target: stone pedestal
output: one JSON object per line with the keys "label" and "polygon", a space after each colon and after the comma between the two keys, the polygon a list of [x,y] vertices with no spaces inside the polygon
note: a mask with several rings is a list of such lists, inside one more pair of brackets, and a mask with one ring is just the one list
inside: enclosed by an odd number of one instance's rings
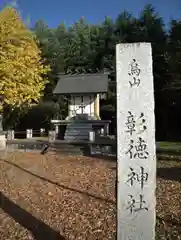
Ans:
{"label": "stone pedestal", "polygon": [[33,134],[33,133],[32,129],[27,129],[26,132],[26,138],[28,139],[32,138]]}
{"label": "stone pedestal", "polygon": [[56,138],[58,138],[59,134],[59,126],[57,125],[56,124],[55,129]]}
{"label": "stone pedestal", "polygon": [[48,134],[48,140],[51,141],[55,141],[56,139],[56,132],[54,131],[49,131]]}
{"label": "stone pedestal", "polygon": [[0,135],[0,151],[1,151],[6,149],[6,138],[5,134],[1,134],[3,135]]}
{"label": "stone pedestal", "polygon": [[7,140],[13,140],[14,138],[14,130],[8,130],[7,135]]}
{"label": "stone pedestal", "polygon": [[40,128],[40,135],[42,138],[45,134],[45,129],[44,128]]}
{"label": "stone pedestal", "polygon": [[94,131],[90,131],[89,134],[89,140],[90,142],[94,142],[95,140],[95,132]]}
{"label": "stone pedestal", "polygon": [[74,141],[74,140],[79,141],[89,141],[89,132],[93,132],[92,125],[88,120],[93,120],[91,116],[89,116],[86,114],[77,114],[74,118],[73,120],[72,118],[72,123],[70,123],[68,124],[66,129],[64,138],[65,140]]}

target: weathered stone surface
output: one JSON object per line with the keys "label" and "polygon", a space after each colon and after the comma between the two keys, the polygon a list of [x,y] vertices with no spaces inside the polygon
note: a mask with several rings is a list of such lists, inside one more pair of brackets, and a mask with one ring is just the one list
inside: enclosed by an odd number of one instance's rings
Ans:
{"label": "weathered stone surface", "polygon": [[151,44],[147,43],[136,43],[134,44],[120,44],[116,46],[117,64],[117,113],[118,161],[118,223],[117,228],[118,240],[151,240],[155,239],[155,198],[156,176],[155,136],[154,102],[152,64],[152,55]]}

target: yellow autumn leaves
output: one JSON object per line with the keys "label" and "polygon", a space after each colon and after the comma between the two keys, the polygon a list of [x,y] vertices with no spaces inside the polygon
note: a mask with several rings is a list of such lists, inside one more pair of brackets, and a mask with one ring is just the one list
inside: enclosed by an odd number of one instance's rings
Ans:
{"label": "yellow autumn leaves", "polygon": [[46,75],[50,69],[49,70],[49,66],[44,65],[41,59],[41,53],[37,45],[35,37],[28,28],[27,29],[16,10],[10,7],[7,7],[0,12],[0,94],[3,94],[5,103],[14,106],[20,106],[24,103],[30,104],[33,103],[38,102],[43,93],[47,80]]}

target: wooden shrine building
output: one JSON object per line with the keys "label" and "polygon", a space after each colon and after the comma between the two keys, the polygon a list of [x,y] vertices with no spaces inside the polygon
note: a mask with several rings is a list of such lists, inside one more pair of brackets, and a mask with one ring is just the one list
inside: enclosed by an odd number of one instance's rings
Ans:
{"label": "wooden shrine building", "polygon": [[[56,95],[64,95],[68,97],[68,115],[65,120],[52,120],[51,122],[55,125],[63,125],[63,124],[67,125],[67,129],[65,134],[65,138],[68,139],[67,137],[70,133],[74,135],[75,132],[78,140],[79,136],[82,139],[88,138],[88,133],[92,128],[94,126],[100,126],[104,125],[104,130],[107,126],[109,121],[104,121],[100,120],[100,97],[107,93],[108,89],[108,84],[109,80],[107,75],[109,74],[97,73],[95,74],[88,74],[66,75],[60,75],[59,79],[55,88],[53,92]],[[78,125],[71,122],[76,119],[80,119],[79,123],[79,131],[78,129]],[[85,134],[82,133],[82,130],[80,132],[80,128],[84,129]],[[75,139],[73,136],[71,139]],[[72,129],[70,132],[70,128]],[[84,118],[81,117],[84,116]],[[80,125],[81,121],[81,127]]]}
{"label": "wooden shrine building", "polygon": [[89,116],[93,116],[97,118],[98,119],[100,119],[100,108],[99,104],[100,94],[105,94],[108,90],[108,75],[104,74],[82,74],[78,75],[64,75],[60,76],[60,78],[55,88],[53,93],[57,95],[66,95],[69,97],[68,110],[68,119],[76,115],[77,114],[88,114]]}

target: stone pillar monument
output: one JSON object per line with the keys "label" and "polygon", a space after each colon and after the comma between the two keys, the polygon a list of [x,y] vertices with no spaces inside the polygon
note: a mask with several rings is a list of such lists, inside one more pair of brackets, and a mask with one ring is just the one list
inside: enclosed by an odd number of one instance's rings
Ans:
{"label": "stone pillar monument", "polygon": [[156,182],[156,169],[155,136],[154,96],[152,65],[152,49],[150,43],[134,43],[132,44],[119,44],[116,46],[117,84],[117,132],[118,176],[117,207],[118,205],[117,240],[155,240],[155,206],[156,200],[155,196]]}

